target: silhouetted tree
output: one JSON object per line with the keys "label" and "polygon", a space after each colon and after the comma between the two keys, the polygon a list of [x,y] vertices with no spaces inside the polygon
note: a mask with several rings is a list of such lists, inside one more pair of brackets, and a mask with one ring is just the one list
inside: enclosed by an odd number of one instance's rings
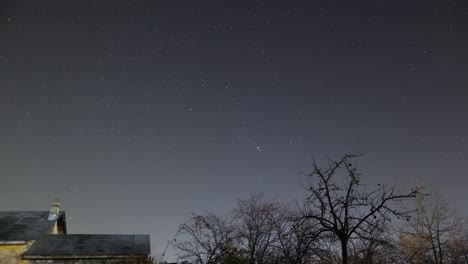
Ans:
{"label": "silhouetted tree", "polygon": [[218,263],[217,261],[223,258],[225,254],[230,254],[229,247],[234,243],[235,237],[235,228],[230,222],[232,219],[219,216],[212,213],[206,213],[203,215],[193,215],[188,222],[179,227],[179,231],[175,239],[174,246],[178,251],[178,255],[180,259],[193,261],[194,263],[201,264],[211,264]]}
{"label": "silhouetted tree", "polygon": [[241,247],[245,251],[250,264],[258,264],[271,263],[272,254],[273,253],[271,246],[275,241],[273,220],[274,215],[278,212],[278,204],[275,202],[264,201],[262,195],[256,194],[258,195],[252,195],[248,200],[238,200],[234,212],[237,222]]}
{"label": "silhouetted tree", "polygon": [[298,264],[302,264],[313,260],[317,261],[324,252],[324,250],[321,245],[321,234],[318,228],[318,223],[314,220],[302,218],[300,212],[297,210],[293,210],[283,207],[273,218],[273,225],[277,242],[272,245],[281,253],[281,263]]}
{"label": "silhouetted tree", "polygon": [[306,200],[308,210],[305,214],[305,218],[315,219],[320,225],[322,232],[328,232],[334,234],[340,242],[342,263],[344,264],[348,263],[348,244],[353,237],[365,233],[367,228],[378,228],[379,219],[390,219],[390,214],[398,217],[405,216],[408,212],[393,206],[391,203],[409,198],[414,198],[418,192],[418,189],[413,189],[404,194],[400,194],[396,193],[395,188],[386,186],[381,184],[374,189],[368,190],[365,185],[361,183],[360,174],[356,168],[355,159],[363,154],[354,154],[352,155],[344,155],[340,160],[333,160],[329,159],[330,164],[322,169],[314,159],[312,172],[308,175],[308,184],[307,189],[310,193]]}
{"label": "silhouetted tree", "polygon": [[366,226],[360,229],[362,232],[357,233],[350,241],[352,252],[350,258],[350,263],[357,264],[373,264],[396,263],[402,263],[402,259],[399,255],[400,251],[395,242],[389,224],[385,218],[381,218],[372,225]]}

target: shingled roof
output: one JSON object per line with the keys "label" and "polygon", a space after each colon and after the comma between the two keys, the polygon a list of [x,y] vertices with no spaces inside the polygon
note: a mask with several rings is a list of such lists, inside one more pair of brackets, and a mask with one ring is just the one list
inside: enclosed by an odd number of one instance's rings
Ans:
{"label": "shingled roof", "polygon": [[85,234],[68,234],[66,235],[48,235],[34,243],[24,255],[24,259],[55,259],[78,258],[106,258],[113,257],[115,258],[123,256],[128,257],[129,255],[138,256],[150,255],[150,242],[149,235],[119,235]]}
{"label": "shingled roof", "polygon": [[[0,211],[0,244],[9,244],[22,243],[31,240],[36,240],[50,232],[57,220],[48,220],[49,211]],[[64,218],[64,212],[60,212],[58,219]]]}

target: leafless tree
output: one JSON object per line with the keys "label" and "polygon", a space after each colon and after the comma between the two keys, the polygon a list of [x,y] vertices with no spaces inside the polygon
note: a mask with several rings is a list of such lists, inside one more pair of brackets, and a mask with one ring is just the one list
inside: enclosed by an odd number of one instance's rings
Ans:
{"label": "leafless tree", "polygon": [[366,226],[360,230],[363,232],[358,232],[350,241],[352,252],[350,258],[351,259],[350,263],[357,264],[375,264],[398,263],[403,263],[401,258],[399,249],[394,240],[390,225],[385,218],[376,219],[373,225]]}
{"label": "leafless tree", "polygon": [[455,209],[451,209],[446,198],[438,192],[434,192],[431,196],[418,194],[414,202],[416,204],[405,205],[404,208],[413,207],[417,209],[412,212],[410,217],[406,223],[402,224],[400,238],[403,248],[403,252],[409,261],[413,263],[432,263],[439,264],[447,262],[450,257],[447,253],[449,246],[451,242],[455,243],[456,239],[456,234],[462,233],[462,217]]}
{"label": "leafless tree", "polygon": [[395,202],[410,198],[414,198],[418,192],[418,189],[413,189],[404,194],[400,194],[396,192],[394,187],[387,187],[386,185],[380,184],[375,188],[368,190],[366,185],[361,183],[360,175],[356,167],[355,160],[363,154],[353,154],[344,156],[338,160],[329,159],[329,163],[326,167],[321,168],[314,159],[312,172],[308,175],[308,184],[307,189],[310,193],[306,200],[306,203],[309,209],[303,217],[318,220],[322,232],[328,232],[334,234],[340,242],[341,254],[341,260],[343,264],[348,263],[348,244],[353,237],[363,233],[370,227],[378,227],[379,219],[390,219],[391,214],[398,217],[403,216],[408,212],[393,206],[392,202]]}
{"label": "leafless tree", "polygon": [[235,229],[231,222],[231,218],[225,218],[208,212],[203,215],[192,215],[188,222],[180,226],[179,231],[174,242],[174,246],[178,252],[178,257],[183,260],[189,260],[199,264],[211,264],[216,263],[216,260],[221,258],[227,248],[229,248],[235,238]]}
{"label": "leafless tree", "polygon": [[450,237],[451,239],[448,241],[447,246],[448,259],[447,263],[457,264],[460,263],[468,264],[468,232],[466,229],[466,221],[463,226],[463,230],[461,232],[459,231],[451,232]]}
{"label": "leafless tree", "polygon": [[238,200],[234,213],[238,224],[238,228],[241,246],[246,253],[249,264],[259,264],[270,263],[272,256],[271,246],[274,242],[275,238],[274,234],[273,215],[277,213],[278,209],[278,204],[274,201],[263,201],[263,195],[256,194],[258,195],[252,195],[248,200]]}
{"label": "leafless tree", "polygon": [[297,264],[302,264],[308,261],[317,260],[323,255],[325,250],[321,245],[321,234],[317,227],[317,222],[311,219],[306,219],[302,218],[299,210],[294,210],[284,207],[273,217],[273,225],[277,242],[272,246],[281,253],[281,257],[282,263]]}

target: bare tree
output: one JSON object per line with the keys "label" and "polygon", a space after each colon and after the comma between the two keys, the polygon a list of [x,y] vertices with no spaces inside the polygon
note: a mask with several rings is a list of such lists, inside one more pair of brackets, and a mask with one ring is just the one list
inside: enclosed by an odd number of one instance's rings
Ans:
{"label": "bare tree", "polygon": [[248,261],[251,264],[256,264],[271,263],[271,255],[273,252],[271,246],[273,243],[275,238],[274,234],[273,215],[278,211],[278,206],[276,202],[268,202],[263,200],[263,195],[257,195],[259,194],[251,196],[248,200],[238,200],[236,209],[234,210],[234,214],[238,223],[239,236],[243,248],[247,255]]}
{"label": "bare tree", "polygon": [[277,249],[281,254],[282,263],[297,264],[302,264],[308,262],[306,261],[318,260],[325,250],[321,246],[321,234],[317,227],[317,222],[311,219],[304,219],[298,210],[289,210],[285,207],[282,207],[278,214],[274,215],[273,223],[276,239],[276,243],[272,246]]}
{"label": "bare tree", "polygon": [[405,205],[404,208],[413,207],[417,209],[412,212],[409,219],[402,226],[400,230],[401,234],[400,237],[403,248],[403,252],[410,262],[415,263],[433,263],[438,264],[445,263],[450,257],[447,253],[448,246],[450,245],[451,241],[455,242],[456,235],[462,232],[462,218],[455,209],[451,209],[446,198],[438,192],[434,192],[431,196],[423,195],[418,195],[414,202],[416,204]]}
{"label": "bare tree", "polygon": [[361,229],[362,232],[358,232],[350,241],[352,250],[351,263],[368,264],[402,263],[402,260],[399,249],[396,244],[388,222],[385,218],[376,219],[373,225],[362,227]]}
{"label": "bare tree", "polygon": [[361,173],[359,173],[354,162],[356,158],[363,154],[353,154],[344,156],[338,160],[329,159],[330,164],[322,169],[314,159],[312,172],[308,175],[308,183],[307,190],[311,193],[305,201],[309,208],[304,217],[314,219],[318,221],[323,232],[328,232],[334,234],[340,242],[342,262],[344,264],[348,263],[348,244],[353,236],[361,234],[365,232],[367,228],[373,227],[377,228],[379,219],[390,219],[390,215],[399,216],[404,216],[407,212],[393,207],[392,202],[400,201],[404,199],[415,197],[419,189],[413,189],[404,194],[400,194],[396,193],[395,188],[386,186],[381,184],[374,189],[368,190],[366,186],[360,182]]}
{"label": "bare tree", "polygon": [[448,259],[447,263],[454,263],[452,264],[464,263],[464,264],[468,263],[468,233],[466,229],[466,223],[464,223],[463,229],[461,232],[457,230],[457,231],[450,234],[451,239],[448,241],[447,246]]}
{"label": "bare tree", "polygon": [[188,222],[180,226],[179,230],[174,243],[174,247],[177,249],[179,258],[185,260],[190,260],[198,264],[210,264],[217,263],[217,260],[222,258],[222,256],[230,246],[235,238],[234,228],[230,221],[230,218],[224,218],[211,213],[207,213],[203,215],[192,215]]}

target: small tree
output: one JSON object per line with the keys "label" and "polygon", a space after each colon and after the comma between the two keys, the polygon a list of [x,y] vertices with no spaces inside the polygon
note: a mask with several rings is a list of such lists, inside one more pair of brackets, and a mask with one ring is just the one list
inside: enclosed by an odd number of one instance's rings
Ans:
{"label": "small tree", "polygon": [[355,159],[363,154],[353,154],[351,155],[344,155],[340,160],[333,160],[329,159],[330,164],[322,169],[314,159],[312,172],[308,175],[308,184],[307,189],[310,193],[306,200],[306,204],[309,208],[304,217],[317,220],[320,225],[321,231],[334,234],[340,243],[342,263],[344,264],[348,263],[348,244],[353,237],[365,233],[368,228],[378,228],[380,219],[385,219],[390,220],[390,216],[393,215],[398,217],[404,216],[409,212],[393,207],[392,202],[402,201],[404,199],[415,197],[419,189],[413,189],[407,193],[403,194],[396,193],[395,188],[380,184],[374,189],[368,190],[366,185],[362,184],[360,180],[361,173],[356,169]]}
{"label": "small tree", "polygon": [[296,264],[301,264],[309,262],[313,260],[316,262],[325,251],[321,245],[321,234],[318,229],[317,222],[312,219],[305,219],[300,217],[300,212],[297,210],[289,210],[285,207],[280,210],[278,214],[274,215],[273,222],[274,230],[276,238],[276,242],[274,246],[281,254],[281,263]]}
{"label": "small tree", "polygon": [[373,224],[375,225],[366,226],[360,229],[362,232],[357,233],[355,238],[351,240],[352,250],[352,257],[350,257],[353,261],[350,263],[369,264],[402,263],[402,260],[399,249],[394,241],[390,226],[384,218],[381,218]]}
{"label": "small tree", "polygon": [[240,243],[244,252],[246,252],[248,263],[253,264],[271,263],[272,245],[275,239],[274,232],[273,217],[278,211],[278,205],[275,201],[270,202],[264,201],[262,195],[252,195],[248,200],[238,200],[234,213],[236,220],[239,233]]}
{"label": "small tree", "polygon": [[413,204],[404,206],[404,208],[413,207],[417,208],[411,214],[409,219],[402,226],[400,230],[401,234],[400,237],[403,248],[403,252],[410,261],[416,263],[432,263],[439,264],[447,262],[450,257],[448,250],[449,246],[457,241],[460,242],[458,234],[462,234],[462,218],[455,209],[451,209],[446,198],[442,196],[439,192],[435,192],[430,196],[418,194]]}
{"label": "small tree", "polygon": [[225,254],[232,254],[231,248],[230,248],[235,238],[234,229],[230,222],[231,219],[218,216],[212,213],[207,213],[203,215],[192,215],[188,222],[179,227],[179,231],[175,238],[174,247],[179,251],[178,255],[180,259],[193,261],[198,264],[209,264],[218,263],[218,260],[223,259]]}
{"label": "small tree", "polygon": [[468,263],[468,235],[467,231],[464,226],[462,232],[458,231],[454,232],[451,233],[451,238],[447,245],[447,251],[449,258],[447,262],[448,263]]}

